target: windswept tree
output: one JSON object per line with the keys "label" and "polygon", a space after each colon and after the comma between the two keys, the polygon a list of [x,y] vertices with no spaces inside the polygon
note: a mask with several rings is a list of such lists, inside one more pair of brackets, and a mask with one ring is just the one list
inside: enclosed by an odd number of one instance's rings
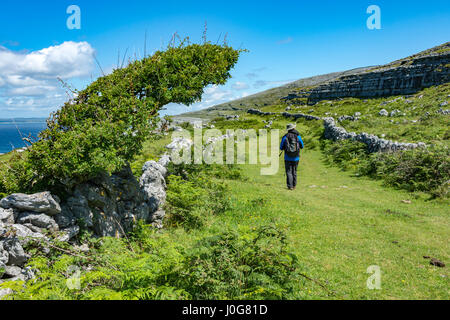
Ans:
{"label": "windswept tree", "polygon": [[[62,188],[69,188],[74,185],[94,178],[101,173],[111,173],[121,169],[141,151],[143,142],[147,139],[154,119],[162,107],[170,103],[179,103],[187,105],[200,101],[205,88],[209,85],[223,85],[230,77],[230,71],[238,61],[241,50],[235,50],[227,45],[216,45],[206,42],[202,44],[187,44],[183,43],[176,47],[170,47],[165,51],[159,51],[148,57],[132,62],[128,66],[114,70],[111,74],[99,78],[85,89],[78,92],[76,98],[67,102],[47,120],[47,128],[39,134],[39,139],[22,160],[15,159],[15,163],[9,166],[0,183],[0,192],[28,191],[46,188],[53,190]],[[5,178],[18,180],[8,187]]]}

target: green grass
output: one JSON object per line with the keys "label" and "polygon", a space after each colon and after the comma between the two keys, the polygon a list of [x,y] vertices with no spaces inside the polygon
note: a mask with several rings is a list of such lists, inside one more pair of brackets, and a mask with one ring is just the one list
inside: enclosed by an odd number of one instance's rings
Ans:
{"label": "green grass", "polygon": [[[76,298],[80,294],[89,299],[126,298],[155,287],[156,293],[148,298],[184,298],[186,293],[165,292],[157,272],[183,262],[185,252],[191,252],[199,240],[228,231],[236,231],[244,238],[251,232],[261,226],[274,225],[285,232],[290,252],[297,254],[301,267],[300,271],[318,282],[302,279],[297,297],[304,299],[449,299],[449,267],[441,268],[431,266],[423,256],[430,256],[449,263],[449,200],[430,200],[428,195],[421,193],[412,193],[385,187],[382,182],[364,178],[356,178],[350,173],[329,165],[318,147],[313,151],[307,143],[299,168],[299,184],[296,191],[288,191],[285,186],[283,160],[279,159],[280,170],[274,176],[261,176],[259,165],[241,165],[241,179],[224,179],[229,186],[229,208],[221,214],[204,214],[202,228],[169,227],[157,233],[149,233],[146,239],[139,243],[109,239],[104,241],[99,257],[108,263],[89,272],[83,271],[83,288],[81,293],[68,293],[64,288],[65,276],[55,274],[57,265],[62,270],[76,258],[65,255],[57,259],[49,273],[50,282],[41,288],[39,284],[31,292],[34,298],[52,297],[57,283],[61,285],[57,297]],[[171,140],[169,135],[159,139],[153,139],[146,143],[144,151],[131,166],[137,172],[145,161],[155,159],[166,150],[164,146]],[[381,290],[368,290],[365,284],[369,276],[365,271],[372,265],[380,266],[382,274]],[[316,135],[321,126],[319,121],[300,121],[297,129],[304,134],[305,140]],[[104,274],[117,274],[116,269],[108,269],[108,264],[113,264],[122,274],[127,290],[115,283],[111,286]],[[258,128],[262,126],[262,118],[249,115],[243,122]],[[289,120],[281,118],[274,122],[273,128],[283,128]],[[232,123],[235,127],[239,122],[218,121],[217,128],[225,128]]]}
{"label": "green grass", "polygon": [[[309,275],[324,282],[342,298],[353,299],[449,299],[448,268],[440,269],[430,265],[422,256],[428,255],[444,261],[449,261],[449,249],[448,234],[449,227],[448,202],[425,201],[425,197],[414,198],[412,194],[383,187],[379,182],[361,178],[357,179],[347,173],[326,165],[319,151],[304,152],[300,165],[300,183],[296,191],[286,191],[282,169],[276,176],[261,176],[257,166],[247,166],[244,171],[248,181],[230,182],[235,205],[228,215],[221,217],[220,224],[235,224],[241,228],[272,222],[276,222],[287,232],[291,246],[307,269]],[[366,289],[367,268],[372,265],[379,265],[382,271],[382,290],[370,290]],[[313,297],[326,297],[325,291],[311,282],[307,289]],[[250,209],[248,202],[257,199],[263,199],[265,205]],[[412,204],[405,204],[401,200],[411,200]]]}
{"label": "green grass", "polygon": [[11,152],[1,155],[0,156],[0,162],[3,161],[7,161],[12,157],[13,153]]}
{"label": "green grass", "polygon": [[[327,285],[329,289],[337,292],[337,297],[329,296],[325,290],[311,281],[306,288],[306,298],[385,299],[449,299],[449,269],[431,266],[423,256],[431,256],[445,262],[449,261],[450,246],[448,241],[450,224],[448,200],[429,200],[429,195],[422,193],[411,193],[383,186],[382,181],[376,181],[366,178],[358,178],[327,163],[323,154],[318,150],[309,150],[302,154],[299,170],[300,182],[296,191],[286,191],[283,162],[280,158],[280,170],[276,176],[260,176],[260,166],[244,165],[242,170],[245,180],[230,180],[232,207],[226,214],[218,217],[210,217],[206,227],[201,233],[213,233],[224,228],[234,228],[244,230],[273,222],[286,231],[292,250],[297,254],[309,275]],[[366,282],[369,275],[366,271],[371,264],[380,266],[382,273],[382,290],[367,290]],[[308,139],[321,125],[316,121],[299,121],[298,129]],[[274,122],[273,128],[283,128],[289,119],[280,118]],[[247,115],[244,121],[264,118]],[[218,122],[217,128],[226,127],[226,122]]]}
{"label": "green grass", "polygon": [[[286,191],[282,158],[279,173],[273,176],[261,176],[259,165],[241,165],[244,178],[240,180],[228,180],[232,207],[224,214],[217,216],[207,216],[204,228],[187,232],[181,229],[165,231],[178,243],[189,244],[207,235],[213,235],[225,229],[235,229],[243,232],[262,225],[275,224],[287,233],[291,250],[297,254],[308,275],[326,285],[328,289],[336,292],[336,296],[331,296],[321,287],[313,282],[305,282],[304,299],[449,299],[449,269],[431,266],[423,256],[431,256],[448,263],[450,248],[448,238],[450,225],[448,200],[430,200],[424,193],[410,193],[383,186],[381,182],[365,178],[357,178],[328,164],[319,150],[308,150],[302,154],[299,170],[299,184],[296,191]],[[379,265],[382,272],[382,290],[367,290],[366,282],[369,275],[365,272],[370,265]],[[275,122],[274,127],[283,127],[287,119],[282,122]],[[301,124],[299,130],[308,131],[307,127]]]}
{"label": "green grass", "polygon": [[130,164],[133,172],[136,176],[140,176],[142,174],[141,170],[145,162],[152,160],[157,161],[160,155],[164,154],[168,150],[165,148],[171,141],[171,134],[167,134],[169,135],[162,136],[155,135],[143,144],[143,151],[139,155],[135,157],[134,161]]}
{"label": "green grass", "polygon": [[[359,121],[344,121],[338,124],[350,132],[365,132],[384,137],[389,140],[404,142],[422,142],[440,145],[450,146],[450,116],[436,113],[440,108],[447,109],[447,107],[440,107],[441,103],[449,100],[450,90],[450,84],[443,85],[425,89],[408,98],[398,96],[369,99],[347,98],[339,100],[322,101],[313,106],[291,106],[290,113],[304,113],[322,117],[330,116],[336,119],[343,115],[354,115],[356,111],[362,114]],[[283,112],[288,105],[282,104],[274,104],[260,109],[266,112]],[[390,112],[397,109],[405,116],[384,117],[377,115],[382,108]]]}

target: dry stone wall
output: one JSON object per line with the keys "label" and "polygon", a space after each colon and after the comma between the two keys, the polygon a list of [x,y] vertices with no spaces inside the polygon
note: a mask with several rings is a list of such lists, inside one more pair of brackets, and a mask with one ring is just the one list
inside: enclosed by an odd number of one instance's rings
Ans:
{"label": "dry stone wall", "polygon": [[249,109],[247,113],[255,115],[267,116],[280,115],[287,118],[292,118],[296,119],[301,118],[308,120],[323,120],[324,124],[324,138],[335,141],[344,140],[348,139],[361,142],[367,145],[369,152],[383,152],[407,150],[426,147],[426,144],[422,142],[414,143],[403,143],[384,139],[372,134],[369,134],[364,132],[359,134],[352,132],[348,132],[343,128],[338,126],[334,118],[330,117],[323,118],[311,115],[298,113],[294,114],[286,112],[281,113],[265,112],[255,109]]}
{"label": "dry stone wall", "polygon": [[[163,207],[166,200],[166,185],[165,181],[168,166],[171,161],[170,154],[165,154],[157,161],[150,161],[144,164],[142,171],[142,175],[138,181],[134,176],[129,166],[117,173],[100,175],[94,180],[76,186],[71,194],[65,200],[61,200],[56,196],[48,192],[33,194],[12,194],[0,200],[0,284],[5,281],[28,280],[34,277],[34,271],[25,266],[30,256],[24,249],[25,245],[32,241],[40,243],[44,251],[49,249],[49,244],[55,241],[69,242],[80,233],[80,225],[90,230],[97,236],[119,237],[130,231],[137,220],[142,220],[152,224],[157,228],[161,228],[165,213]],[[188,146],[192,145],[192,141],[185,139],[175,139],[166,147],[170,150],[179,150]],[[0,299],[11,292],[8,290],[0,290]]]}

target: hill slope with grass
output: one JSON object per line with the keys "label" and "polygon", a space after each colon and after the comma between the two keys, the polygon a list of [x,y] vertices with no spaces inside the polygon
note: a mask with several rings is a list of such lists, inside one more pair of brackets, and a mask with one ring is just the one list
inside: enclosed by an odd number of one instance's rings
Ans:
{"label": "hill slope with grass", "polygon": [[188,116],[210,118],[223,114],[240,110],[246,111],[250,108],[258,108],[281,103],[285,100],[289,101],[293,104],[314,104],[322,100],[349,97],[371,97],[397,95],[414,93],[428,87],[445,83],[450,80],[449,68],[450,64],[450,41],[441,45],[423,51],[408,57],[394,61],[385,65],[359,68],[346,71],[327,74],[298,80],[288,84],[239,99],[211,107],[207,109],[184,114]]}
{"label": "hill slope with grass", "polygon": [[[0,282],[0,289],[14,290],[5,299],[138,299],[142,300],[181,299],[449,299],[449,236],[450,224],[448,191],[450,178],[448,143],[448,116],[446,112],[450,91],[448,83],[420,90],[413,95],[369,98],[345,98],[323,101],[311,106],[304,103],[288,103],[272,96],[261,109],[275,114],[264,116],[249,114],[243,109],[228,111],[240,117],[229,120],[214,113],[194,116],[211,118],[208,124],[224,132],[228,129],[280,129],[279,135],[267,145],[278,145],[287,123],[296,122],[305,144],[299,166],[299,183],[295,191],[286,190],[283,160],[275,155],[279,170],[273,175],[261,176],[262,165],[172,164],[167,168],[167,188],[166,215],[163,229],[157,230],[140,220],[124,238],[94,237],[85,228],[69,243],[55,243],[50,247],[42,247],[39,242],[28,242],[25,248],[33,257],[26,265],[36,271],[36,278],[28,281],[11,281],[10,270],[0,270],[6,274]],[[364,131],[403,141],[423,141],[428,145],[426,149],[391,153],[369,153],[363,144],[350,141],[333,141],[324,139],[322,120],[292,119],[282,114],[288,107],[290,112],[333,117],[348,131]],[[170,134],[148,136],[140,152],[133,157],[130,166],[137,177],[145,161],[159,159],[172,139]],[[372,290],[367,286],[374,265],[381,273],[380,289]],[[68,288],[67,283],[71,270],[79,270],[80,288]],[[183,128],[192,134],[195,128],[183,123]]]}

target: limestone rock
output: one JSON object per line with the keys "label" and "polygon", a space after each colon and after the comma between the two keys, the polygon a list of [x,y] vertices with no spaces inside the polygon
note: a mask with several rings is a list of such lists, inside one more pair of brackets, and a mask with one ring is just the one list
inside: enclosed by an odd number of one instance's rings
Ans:
{"label": "limestone rock", "polygon": [[170,144],[166,146],[166,148],[173,151],[174,150],[179,150],[186,149],[190,148],[193,144],[192,140],[183,138],[175,138]]}
{"label": "limestone rock", "polygon": [[2,278],[6,271],[7,266],[5,265],[6,264],[0,261],[0,279]]}
{"label": "limestone rock", "polygon": [[15,281],[19,280],[23,281],[27,281],[34,278],[35,276],[34,272],[28,267],[23,268],[16,266],[7,266],[6,265],[5,270],[3,277],[5,278],[9,281]]}
{"label": "limestone rock", "polygon": [[148,204],[150,208],[150,212],[154,212],[165,203],[166,195],[165,189],[166,187],[164,176],[157,166],[153,165],[148,165],[143,173],[140,179],[140,185],[146,196]]}
{"label": "limestone rock", "polygon": [[7,265],[12,266],[10,265],[17,266],[23,266],[29,258],[29,255],[25,253],[18,239],[16,238],[8,238],[1,241],[3,246],[4,250],[8,252],[9,258]]}
{"label": "limestone rock", "polygon": [[[450,54],[448,50],[439,50],[443,53],[431,53],[417,56],[409,60],[404,59],[399,65],[398,61],[387,65],[377,67],[364,71],[357,70],[352,73],[343,75],[336,79],[325,82],[306,93],[308,100],[308,104],[313,104],[323,100],[351,97],[368,98],[373,97],[403,95],[410,95],[424,88],[449,82],[450,78],[450,68],[441,66],[447,66],[450,62]],[[447,43],[439,49],[448,49],[450,44]]]}
{"label": "limestone rock", "polygon": [[2,300],[8,295],[13,293],[14,292],[10,289],[9,288],[5,289],[0,289],[0,300]]}
{"label": "limestone rock", "polygon": [[389,116],[389,114],[387,110],[386,109],[382,109],[378,114],[380,115],[378,116],[385,116],[385,117]]}
{"label": "limestone rock", "polygon": [[389,114],[390,117],[394,117],[401,114],[402,112],[400,110],[396,109],[394,110],[389,113]]}
{"label": "limestone rock", "polygon": [[0,208],[0,222],[7,224],[14,224],[14,210],[12,209],[6,209]]}
{"label": "limestone rock", "polygon": [[170,156],[166,154],[165,154],[159,159],[158,164],[165,168],[167,168],[167,167],[171,161]]}
{"label": "limestone rock", "polygon": [[143,173],[147,171],[148,170],[156,170],[160,172],[163,176],[163,177],[167,175],[167,168],[164,166],[159,162],[151,161],[149,161],[145,163],[142,169],[142,171]]}
{"label": "limestone rock", "polygon": [[29,211],[48,214],[49,215],[55,215],[60,213],[61,209],[59,204],[49,192],[41,192],[43,193],[32,194],[34,195],[20,194],[13,194],[5,198],[0,201],[0,207],[7,209],[14,208],[18,209],[22,211]]}
{"label": "limestone rock", "polygon": [[73,238],[79,234],[80,228],[78,225],[76,225],[63,230],[62,229],[62,234],[58,237],[58,241],[64,242],[68,242],[69,241]]}
{"label": "limestone rock", "polygon": [[37,214],[29,212],[24,212],[19,215],[19,216],[17,220],[18,223],[22,224],[29,223],[36,227],[41,228],[47,229],[51,231],[56,231],[60,230],[55,220],[51,217],[45,214]]}
{"label": "limestone rock", "polygon": [[1,241],[0,241],[0,264],[2,264],[6,265],[8,263],[9,259],[9,254],[3,246],[3,242]]}
{"label": "limestone rock", "polygon": [[60,214],[55,216],[55,221],[58,225],[60,230],[61,229],[67,228],[76,224],[77,220],[72,212],[77,210],[76,209],[72,210],[71,210],[66,206],[68,205],[61,205],[61,212]]}
{"label": "limestone rock", "polygon": [[67,201],[63,206],[64,210],[64,216],[57,220],[61,225],[61,227],[67,227],[74,219],[79,220],[87,227],[93,227],[94,223],[93,222],[93,214],[89,206],[87,199],[79,192],[75,192]]}

